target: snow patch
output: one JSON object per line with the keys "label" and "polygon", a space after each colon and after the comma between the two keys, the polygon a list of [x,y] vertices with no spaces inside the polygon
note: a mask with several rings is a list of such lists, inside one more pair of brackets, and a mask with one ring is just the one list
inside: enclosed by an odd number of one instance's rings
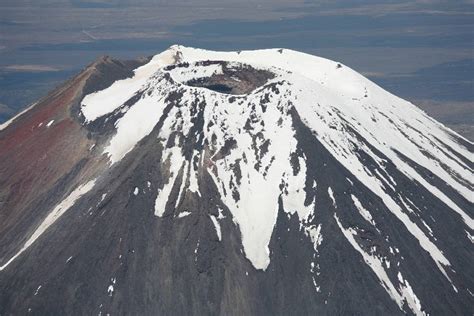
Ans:
{"label": "snow patch", "polygon": [[216,230],[217,235],[220,242],[222,240],[222,236],[221,229],[220,225],[218,221],[214,215],[210,215],[210,217],[214,226]]}
{"label": "snow patch", "polygon": [[133,76],[134,77],[116,81],[109,87],[103,90],[95,92],[84,97],[81,104],[81,110],[85,117],[87,122],[93,121],[102,116],[112,112],[119,107],[136,94],[153,74],[162,67],[169,65],[175,62],[176,55],[176,51],[171,49],[153,57],[150,62],[136,69]]}
{"label": "snow patch", "polygon": [[181,149],[176,146],[164,151],[163,156],[166,156],[165,161],[163,161],[163,165],[169,165],[169,178],[167,183],[163,183],[163,187],[158,192],[155,202],[155,215],[159,217],[163,216],[171,191],[177,177],[178,173],[180,169],[183,164],[183,160],[181,158]]}
{"label": "snow patch", "polygon": [[474,243],[474,237],[471,233],[466,230],[465,231],[467,236],[471,243]]}
{"label": "snow patch", "polygon": [[76,201],[93,188],[95,184],[95,179],[82,185],[77,188],[72,192],[60,203],[51,211],[30,237],[19,251],[8,261],[0,267],[0,271],[4,270],[8,265],[12,262],[26,250],[52,225],[70,208],[74,205]]}
{"label": "snow patch", "polygon": [[425,313],[421,311],[421,306],[420,302],[409,285],[410,284],[400,282],[400,293],[394,285],[387,274],[383,266],[383,262],[376,255],[365,252],[353,236],[357,235],[357,232],[351,228],[345,229],[340,222],[336,214],[334,214],[334,218],[341,231],[353,248],[362,255],[364,262],[368,265],[378,278],[381,285],[393,300],[398,304],[399,308],[403,311],[404,302],[406,302],[415,315],[424,315]]}
{"label": "snow patch", "polygon": [[38,295],[39,292],[42,287],[42,285],[39,285],[34,294],[34,296]]}
{"label": "snow patch", "polygon": [[331,200],[334,207],[337,208],[337,205],[336,200],[335,200],[333,191],[331,187],[328,187],[328,194]]}
{"label": "snow patch", "polygon": [[35,102],[19,113],[10,119],[5,122],[1,124],[0,125],[0,131],[4,130],[6,128],[18,118],[28,111],[34,107],[37,103]]}
{"label": "snow patch", "polygon": [[200,64],[196,64],[191,67],[193,68],[183,67],[177,67],[170,71],[171,77],[176,81],[181,83],[185,83],[189,81],[203,78],[210,77],[214,75],[223,73],[222,65],[218,64],[202,65]]}
{"label": "snow patch", "polygon": [[114,288],[114,287],[112,284],[108,286],[107,291],[107,292],[110,297],[113,296]]}
{"label": "snow patch", "polygon": [[191,214],[191,212],[185,211],[182,212],[177,215],[178,218],[182,218],[187,216]]}
{"label": "snow patch", "polygon": [[363,207],[359,200],[358,201],[357,197],[351,194],[351,198],[352,198],[354,204],[363,218],[368,222],[375,226],[375,223],[369,211]]}
{"label": "snow patch", "polygon": [[162,96],[152,96],[152,97],[140,99],[136,104],[125,113],[123,117],[116,122],[116,133],[112,138],[109,144],[104,151],[108,156],[112,164],[113,164],[120,160],[129,152],[134,148],[137,143],[151,132],[159,120],[166,105]]}

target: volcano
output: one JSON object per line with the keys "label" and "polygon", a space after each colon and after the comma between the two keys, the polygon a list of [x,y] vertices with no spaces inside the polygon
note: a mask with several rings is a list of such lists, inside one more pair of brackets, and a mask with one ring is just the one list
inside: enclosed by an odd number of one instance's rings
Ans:
{"label": "volcano", "polygon": [[135,314],[286,315],[290,314],[357,315],[469,315],[474,308],[474,174],[474,144],[431,118],[413,104],[396,97],[341,63],[286,49],[223,52],[175,46],[150,58],[123,62],[105,56],[0,127],[0,315],[21,314]]}

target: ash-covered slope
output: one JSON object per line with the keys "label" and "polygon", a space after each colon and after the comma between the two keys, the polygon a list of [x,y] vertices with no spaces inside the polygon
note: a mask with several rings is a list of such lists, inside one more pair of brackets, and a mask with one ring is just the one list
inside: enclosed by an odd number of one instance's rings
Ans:
{"label": "ash-covered slope", "polygon": [[293,51],[278,49],[224,53],[174,46],[130,72],[130,65],[109,60],[99,63],[104,71],[98,71],[95,63],[67,85],[12,121],[0,131],[0,314],[32,312],[39,314],[79,313],[186,314],[470,314],[474,305],[473,144],[431,119],[417,107],[390,94],[347,67],[339,63]]}

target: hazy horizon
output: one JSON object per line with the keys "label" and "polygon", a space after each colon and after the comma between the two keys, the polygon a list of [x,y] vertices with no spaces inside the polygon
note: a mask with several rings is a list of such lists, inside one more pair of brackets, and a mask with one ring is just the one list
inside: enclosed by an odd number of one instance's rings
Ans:
{"label": "hazy horizon", "polygon": [[474,1],[379,1],[373,0],[351,1],[250,1],[246,2],[190,1],[71,0],[13,1],[8,0],[0,2],[0,122],[4,121],[103,54],[117,58],[130,59],[155,54],[174,44],[221,50],[235,50],[280,47],[294,49],[339,61],[360,72],[391,92],[420,105],[436,118],[472,139],[474,94],[473,84],[474,16]]}

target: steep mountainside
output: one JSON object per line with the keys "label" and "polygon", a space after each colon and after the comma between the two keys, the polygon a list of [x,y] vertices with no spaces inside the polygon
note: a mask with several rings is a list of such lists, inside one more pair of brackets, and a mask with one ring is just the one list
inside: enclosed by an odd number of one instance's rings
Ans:
{"label": "steep mountainside", "polygon": [[466,315],[472,313],[474,302],[474,206],[474,145],[429,117],[417,107],[385,91],[344,64],[285,49],[233,52],[217,52],[174,46],[146,61],[120,62],[105,57],[0,128],[0,314],[114,314],[367,314]]}

